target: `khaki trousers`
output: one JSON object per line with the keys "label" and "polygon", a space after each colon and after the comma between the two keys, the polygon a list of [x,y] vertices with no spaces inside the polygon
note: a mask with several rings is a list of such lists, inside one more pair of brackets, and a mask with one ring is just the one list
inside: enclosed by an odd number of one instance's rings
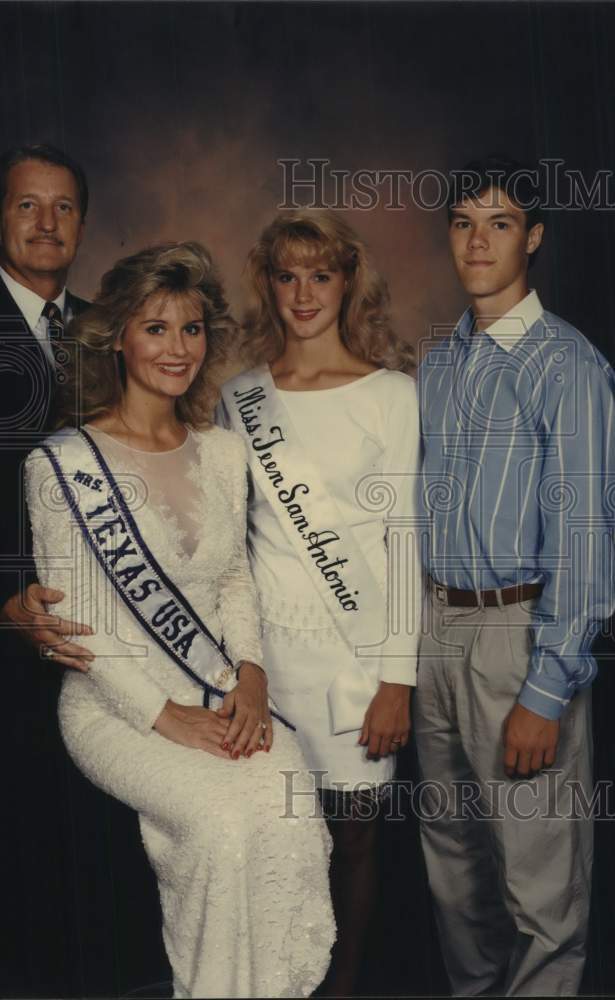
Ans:
{"label": "khaki trousers", "polygon": [[414,701],[414,730],[421,773],[421,835],[445,963],[454,995],[559,996],[576,995],[583,970],[588,917],[593,843],[591,817],[584,818],[583,799],[592,802],[592,752],[590,691],[580,692],[563,712],[555,766],[530,780],[511,781],[503,771],[502,727],[527,674],[531,639],[528,624],[533,603],[478,609],[449,608],[432,594],[427,598],[427,635],[421,645],[418,686]]}

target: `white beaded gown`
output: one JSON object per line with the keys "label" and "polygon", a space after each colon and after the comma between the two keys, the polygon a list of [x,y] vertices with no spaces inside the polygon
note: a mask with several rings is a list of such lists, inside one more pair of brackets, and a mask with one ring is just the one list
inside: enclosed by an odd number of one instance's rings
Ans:
{"label": "white beaded gown", "polygon": [[[388,782],[394,773],[395,757],[368,759],[365,748],[358,746],[358,731],[333,735],[326,692],[340,670],[354,662],[295,549],[289,543],[276,513],[252,474],[248,514],[248,551],[257,589],[263,627],[263,643],[271,696],[295,726],[309,767],[322,773],[322,787],[347,792]],[[420,446],[418,399],[415,380],[400,372],[381,369],[343,385],[325,390],[289,391],[277,389],[305,452],[329,490],[383,593],[387,587],[387,515],[392,513],[409,528],[415,523]],[[408,579],[403,598],[413,626],[402,644],[405,656],[381,657],[378,673],[380,680],[415,685],[422,602],[420,547],[418,543],[407,572]],[[370,624],[375,644],[386,637],[387,623],[374,611]],[[375,504],[360,489],[368,477],[380,478],[384,487],[374,489]],[[218,422],[227,425],[229,417],[223,405],[218,408]],[[258,370],[254,370],[254,381],[258,384]],[[300,454],[296,470],[301,471]]]}
{"label": "white beaded gown", "polygon": [[[158,880],[162,910],[164,942],[173,971],[175,997],[294,997],[310,995],[325,974],[335,933],[327,880],[330,838],[313,798],[295,793],[312,788],[295,735],[275,720],[273,750],[233,761],[174,743],[151,728],[168,698],[186,705],[202,705],[202,689],[152,642],[123,604],[91,554],[61,496],[49,460],[39,448],[27,458],[26,484],[39,582],[64,590],[66,597],[53,608],[63,617],[92,624],[96,634],[83,640],[97,656],[87,674],[67,670],[58,707],[64,743],[76,764],[96,785],[138,810],[143,843]],[[217,428],[189,434],[181,447],[165,453],[137,452],[89,425],[88,429],[120,485],[147,546],[218,640],[223,634],[230,659],[263,662],[254,588],[245,553],[246,461],[244,445],[236,434]],[[80,469],[97,474],[93,464],[90,470],[79,446]],[[62,445],[61,460],[72,448],[70,437]]]}

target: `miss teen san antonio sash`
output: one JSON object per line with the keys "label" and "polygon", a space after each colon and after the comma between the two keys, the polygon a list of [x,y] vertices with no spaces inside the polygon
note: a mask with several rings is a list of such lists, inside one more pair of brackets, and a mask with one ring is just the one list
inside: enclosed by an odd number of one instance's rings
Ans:
{"label": "miss teen san antonio sash", "polygon": [[365,711],[378,686],[378,643],[374,643],[374,622],[386,624],[386,601],[334,498],[309,458],[266,366],[234,377],[222,389],[223,404],[230,426],[241,434],[247,443],[251,470],[280,524],[289,543],[298,556],[354,659],[353,667],[339,670],[327,693],[333,733],[350,732],[362,728]]}
{"label": "miss teen san antonio sash", "polygon": [[[145,542],[122,493],[97,445],[86,431],[82,430],[77,434],[60,432],[51,439],[56,448],[44,443],[42,448],[50,462],[66,502],[88,545],[124,603],[150,638],[165,652],[182,671],[203,688],[205,705],[211,693],[222,697],[236,685],[236,670],[222,646],[194,610],[176,585],[166,574]],[[73,456],[75,449],[82,452],[81,466],[96,470],[94,475],[77,466]],[[273,710],[272,715],[290,728],[294,728]],[[62,452],[69,456],[70,465],[64,468]]]}

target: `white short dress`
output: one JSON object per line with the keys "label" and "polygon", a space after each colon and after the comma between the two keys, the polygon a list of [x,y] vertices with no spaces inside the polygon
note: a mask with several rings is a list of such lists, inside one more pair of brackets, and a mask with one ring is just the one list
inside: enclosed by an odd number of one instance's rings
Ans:
{"label": "white short dress", "polygon": [[[248,507],[248,548],[263,620],[263,651],[271,695],[282,712],[294,722],[309,767],[322,773],[322,786],[346,792],[386,782],[393,775],[395,757],[368,760],[365,749],[358,745],[359,731],[333,735],[326,694],[337,673],[354,661],[294,548],[290,545],[272,507],[252,475]],[[311,461],[330,490],[383,593],[387,586],[387,511],[394,507],[395,516],[415,524],[417,477],[420,454],[419,412],[415,379],[402,373],[381,369],[340,387],[313,391],[286,391],[277,389]],[[407,598],[414,606],[415,633],[407,636],[406,657],[382,657],[379,674],[381,680],[415,685],[422,593],[419,561],[415,558]],[[356,490],[365,476],[381,473],[386,490],[396,492],[390,503],[370,502]],[[385,638],[387,622],[374,614],[373,643]]]}

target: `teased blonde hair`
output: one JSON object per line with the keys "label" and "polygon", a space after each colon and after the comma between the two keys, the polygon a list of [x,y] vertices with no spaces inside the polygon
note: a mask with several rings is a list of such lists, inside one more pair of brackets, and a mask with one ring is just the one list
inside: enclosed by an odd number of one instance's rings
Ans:
{"label": "teased blonde hair", "polygon": [[413,366],[414,354],[411,345],[396,335],[391,327],[389,297],[385,281],[374,271],[369,261],[365,244],[351,228],[335,213],[329,210],[297,210],[279,214],[265,230],[249,254],[246,268],[252,299],[243,327],[242,353],[254,364],[273,361],[283,352],[285,337],[284,328],[276,307],[271,281],[274,271],[293,266],[322,267],[343,271],[347,284],[339,321],[341,341],[356,357],[380,367],[407,371]]}
{"label": "teased blonde hair", "polygon": [[195,428],[207,426],[217,393],[216,380],[211,370],[225,363],[238,327],[230,315],[221,282],[208,251],[198,242],[164,244],[148,248],[118,261],[102,278],[100,289],[92,304],[71,322],[67,331],[67,347],[72,357],[66,369],[68,377],[60,395],[57,427],[68,424],[79,425],[107,413],[120,403],[124,386],[123,361],[114,348],[127,323],[149,297],[160,293],[196,298],[202,306],[207,342],[206,360],[185,394],[176,400],[177,418]]}

